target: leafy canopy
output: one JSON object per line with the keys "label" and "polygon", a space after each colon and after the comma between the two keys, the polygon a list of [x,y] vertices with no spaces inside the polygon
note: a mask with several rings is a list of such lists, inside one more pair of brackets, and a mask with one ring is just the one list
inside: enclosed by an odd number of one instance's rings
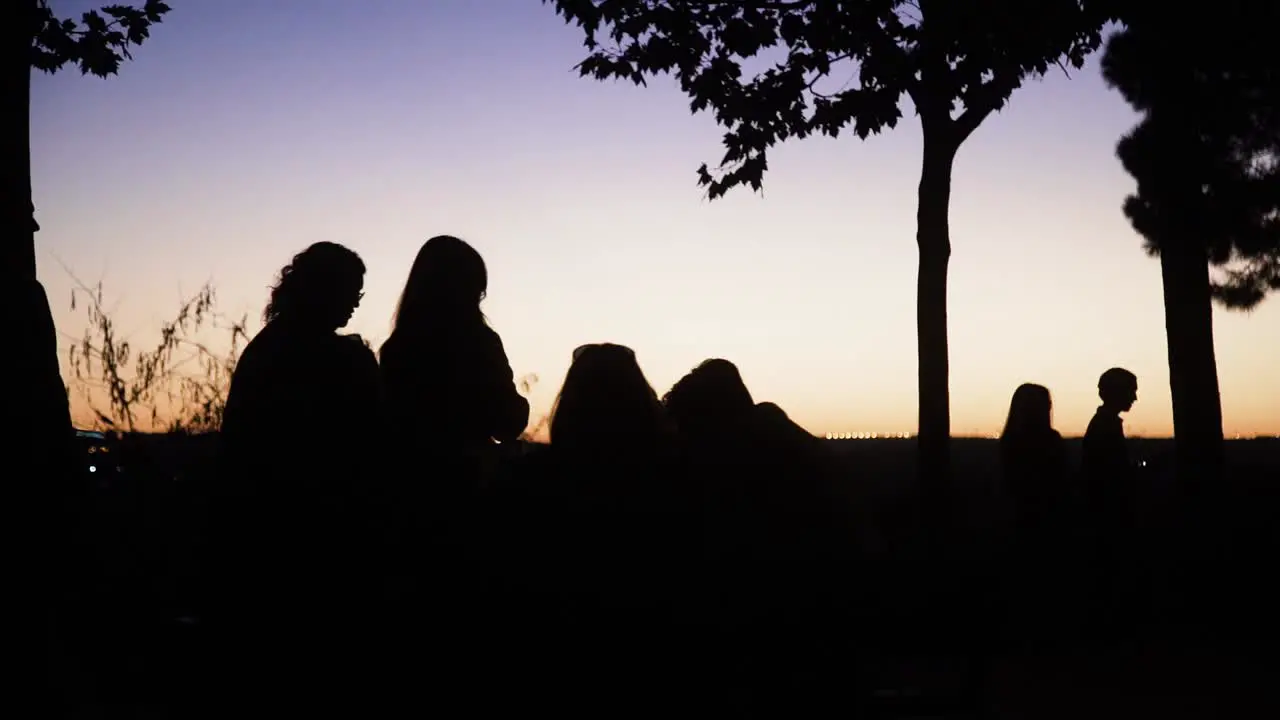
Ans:
{"label": "leafy canopy", "polygon": [[[583,29],[589,56],[576,67],[581,75],[601,79],[626,79],[643,86],[650,75],[671,74],[690,98],[692,113],[710,110],[724,129],[725,153],[714,176],[705,163],[698,171],[699,183],[713,200],[739,184],[760,191],[769,148],[781,141],[818,134],[836,138],[849,127],[860,139],[894,126],[902,116],[901,97],[909,95],[925,126],[925,134],[951,152],[991,113],[1001,108],[1028,75],[1041,75],[1064,61],[1077,69],[1099,44],[1111,3],[1088,0],[1042,0],[1030,8],[1018,0],[807,0],[760,2],[699,2],[691,0],[542,0],[553,4],[557,13]],[[745,65],[764,66],[761,72],[745,73]],[[839,87],[824,91],[828,78]]]}
{"label": "leafy canopy", "polygon": [[83,13],[79,21],[57,18],[46,0],[39,0],[32,23],[31,67],[53,74],[70,62],[77,65],[82,73],[105,77],[116,73],[124,59],[131,59],[130,47],[140,45],[149,37],[151,25],[160,23],[170,7],[160,0],[146,0],[141,8],[125,5],[110,5]]}
{"label": "leafy canopy", "polygon": [[1103,61],[1104,76],[1144,118],[1119,144],[1116,152],[1124,167],[1137,180],[1137,192],[1125,199],[1124,212],[1152,255],[1158,254],[1172,243],[1195,243],[1207,252],[1209,262],[1224,269],[1213,285],[1214,298],[1229,308],[1251,309],[1270,291],[1280,290],[1280,57],[1274,52],[1273,31],[1280,12],[1268,10],[1274,21],[1265,23],[1256,5],[1240,0],[1224,0],[1212,17],[1199,17],[1193,22],[1135,17],[1129,28],[1110,39]]}

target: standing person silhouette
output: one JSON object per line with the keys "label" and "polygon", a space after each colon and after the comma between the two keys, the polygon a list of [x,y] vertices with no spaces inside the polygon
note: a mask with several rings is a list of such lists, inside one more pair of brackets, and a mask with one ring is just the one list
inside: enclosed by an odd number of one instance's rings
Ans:
{"label": "standing person silhouette", "polygon": [[256,702],[283,703],[309,702],[320,697],[310,688],[326,687],[325,703],[332,703],[348,690],[359,696],[355,660],[365,654],[358,649],[369,594],[371,559],[379,556],[372,487],[380,411],[376,358],[358,336],[336,334],[350,320],[362,297],[365,266],[356,253],[341,245],[322,241],[305,249],[281,270],[264,314],[265,326],[244,349],[234,373],[222,423],[222,478],[211,513],[213,620],[227,656],[222,666],[245,674],[233,684]]}
{"label": "standing person silhouette", "polygon": [[1093,529],[1093,548],[1095,608],[1099,631],[1109,640],[1123,630],[1129,605],[1126,590],[1130,583],[1132,539],[1136,498],[1135,479],[1130,461],[1121,414],[1130,410],[1136,401],[1138,385],[1136,376],[1128,370],[1116,367],[1103,372],[1098,383],[1098,392],[1102,402],[1088,426],[1082,445],[1082,467],[1088,523]]}
{"label": "standing person silhouette", "polygon": [[1010,408],[1000,440],[1000,448],[1004,488],[1013,503],[1018,535],[1025,536],[1048,530],[1049,518],[1060,511],[1064,493],[1061,486],[1065,473],[1065,447],[1061,436],[1052,426],[1052,399],[1049,390],[1042,385],[1027,383],[1017,388],[1011,400]]}
{"label": "standing person silhouette", "polygon": [[[487,630],[482,604],[487,601],[488,572],[480,549],[484,545],[482,492],[497,460],[498,443],[515,442],[528,424],[529,402],[518,393],[501,339],[489,325],[480,307],[487,293],[488,274],[483,259],[473,247],[457,237],[442,235],[428,239],[416,255],[395,314],[392,333],[380,349],[380,369],[396,471],[389,494],[396,500],[393,558],[397,600],[409,655],[430,646],[440,661],[432,666],[449,668],[446,677],[436,673],[438,689],[467,696],[483,673],[482,643],[474,633]],[[406,689],[416,687],[417,668],[407,668]]]}
{"label": "standing person silhouette", "polygon": [[1086,473],[1106,475],[1125,472],[1129,470],[1129,458],[1121,414],[1130,410],[1136,401],[1138,385],[1136,376],[1131,372],[1122,368],[1111,368],[1102,374],[1098,383],[1098,391],[1102,402],[1088,426],[1083,443],[1083,468]]}
{"label": "standing person silhouette", "polygon": [[1065,484],[1066,460],[1065,445],[1061,436],[1052,426],[1052,399],[1050,391],[1041,385],[1026,382],[1015,390],[1000,441],[1003,488],[1013,514],[1004,597],[1010,604],[1004,614],[1012,637],[1023,641],[1047,639],[1051,633],[1065,631],[1069,626],[1062,622],[1066,584],[1064,580],[1064,525],[1059,522],[1064,516],[1067,494]]}
{"label": "standing person silhouette", "polygon": [[393,432],[413,455],[439,470],[442,464],[457,472],[477,471],[494,442],[515,441],[528,425],[528,401],[518,393],[501,339],[488,324],[480,306],[487,292],[487,271],[483,259],[473,247],[456,237],[443,235],[430,238],[417,253],[396,311],[392,333],[380,350],[380,370]]}

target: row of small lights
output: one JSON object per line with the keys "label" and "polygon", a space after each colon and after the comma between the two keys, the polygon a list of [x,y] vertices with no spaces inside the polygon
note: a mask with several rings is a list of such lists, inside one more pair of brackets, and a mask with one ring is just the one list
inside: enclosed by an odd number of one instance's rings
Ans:
{"label": "row of small lights", "polygon": [[913,436],[909,433],[885,433],[863,432],[847,432],[843,433],[826,433],[826,440],[848,440],[855,439],[859,440],[874,439],[907,439]]}

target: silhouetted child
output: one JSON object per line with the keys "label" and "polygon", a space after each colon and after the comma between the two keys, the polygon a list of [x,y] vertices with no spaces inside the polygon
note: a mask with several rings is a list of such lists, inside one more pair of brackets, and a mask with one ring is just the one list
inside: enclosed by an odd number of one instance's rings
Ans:
{"label": "silhouetted child", "polygon": [[1089,424],[1082,444],[1082,465],[1087,521],[1093,532],[1093,559],[1096,582],[1095,610],[1098,614],[1099,628],[1105,635],[1111,635],[1120,630],[1126,616],[1120,610],[1128,606],[1124,593],[1129,584],[1135,499],[1135,480],[1130,463],[1121,414],[1130,410],[1137,399],[1137,377],[1129,371],[1121,368],[1110,368],[1099,378],[1098,389],[1102,404]]}
{"label": "silhouetted child", "polygon": [[1121,368],[1111,368],[1101,375],[1098,385],[1099,395],[1103,402],[1088,425],[1082,448],[1083,457],[1082,462],[1085,474],[1107,475],[1129,471],[1129,458],[1121,414],[1130,410],[1137,399],[1137,377],[1129,371]]}

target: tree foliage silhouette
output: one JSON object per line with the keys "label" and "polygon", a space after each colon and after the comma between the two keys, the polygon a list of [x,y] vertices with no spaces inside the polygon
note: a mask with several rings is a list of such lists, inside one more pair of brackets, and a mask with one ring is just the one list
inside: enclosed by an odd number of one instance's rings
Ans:
{"label": "tree foliage silhouette", "polygon": [[[643,86],[652,75],[673,74],[694,112],[711,111],[724,132],[725,153],[716,167],[700,166],[697,180],[712,200],[740,185],[760,191],[768,163],[768,150],[780,142],[817,135],[836,137],[849,132],[861,138],[895,127],[901,118],[904,97],[909,99],[922,124],[924,144],[917,213],[918,274],[917,303],[920,471],[925,482],[942,483],[948,474],[950,434],[946,288],[950,246],[948,219],[952,167],[957,150],[991,113],[1001,109],[1026,79],[1067,63],[1077,69],[1099,45],[1110,3],[1073,0],[1044,0],[1029,12],[1025,3],[1008,0],[917,0],[723,2],[608,0],[543,0],[584,31],[589,56],[576,67],[583,77],[626,79]],[[766,66],[752,76],[743,69],[748,63]],[[824,82],[834,79],[836,88],[826,89]]]}
{"label": "tree foliage silhouette", "polygon": [[1144,117],[1118,144],[1117,157],[1137,182],[1137,191],[1123,202],[1124,213],[1161,263],[1176,444],[1180,470],[1193,476],[1219,469],[1223,461],[1222,417],[1213,338],[1212,301],[1231,309],[1250,309],[1269,292],[1280,288],[1280,55],[1275,48],[1275,28],[1280,25],[1280,9],[1241,0],[1224,0],[1211,13],[1182,16],[1140,7],[1126,18],[1126,29],[1110,38],[1103,60],[1104,77]]}
{"label": "tree foliage silhouette", "polygon": [[149,36],[151,25],[161,22],[163,17],[171,8],[159,0],[147,0],[141,8],[127,5],[108,5],[82,13],[79,22],[71,19],[58,19],[45,0],[37,0],[35,12],[36,16],[32,45],[31,68],[53,73],[69,63],[77,64],[83,74],[91,74],[104,78],[117,72],[123,60],[131,58],[130,47],[141,45]]}

